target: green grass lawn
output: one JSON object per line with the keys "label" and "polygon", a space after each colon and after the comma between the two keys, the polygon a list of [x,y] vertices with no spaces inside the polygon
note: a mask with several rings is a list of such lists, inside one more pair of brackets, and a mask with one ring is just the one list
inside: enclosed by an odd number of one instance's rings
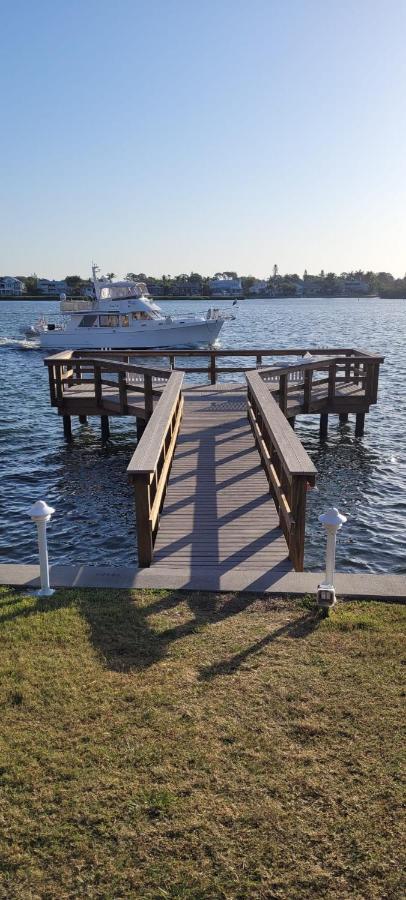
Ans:
{"label": "green grass lawn", "polygon": [[0,594],[0,701],[1,705],[0,898],[42,898],[242,898],[404,898],[401,876],[402,629],[406,609],[397,604],[343,603],[324,620],[303,603],[257,599],[242,595],[189,594],[180,592],[60,591],[47,602],[4,588]]}

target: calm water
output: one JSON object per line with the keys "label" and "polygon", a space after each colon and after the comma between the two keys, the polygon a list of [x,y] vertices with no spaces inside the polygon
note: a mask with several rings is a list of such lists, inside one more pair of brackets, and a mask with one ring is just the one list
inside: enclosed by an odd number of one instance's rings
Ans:
{"label": "calm water", "polygon": [[[383,353],[386,357],[381,373],[378,404],[366,418],[365,437],[354,439],[354,422],[341,427],[333,416],[327,442],[319,443],[317,418],[298,419],[297,431],[318,469],[318,490],[308,494],[306,568],[317,569],[323,566],[324,536],[316,517],[329,506],[336,505],[349,519],[339,536],[338,565],[348,570],[405,573],[406,476],[406,371],[404,361],[406,322],[406,301],[293,299],[265,301],[251,300],[239,304],[236,321],[223,326],[222,347],[357,346]],[[49,404],[47,371],[43,365],[44,352],[30,348],[19,336],[20,325],[31,323],[41,313],[56,313],[57,303],[33,302],[0,303],[0,359],[1,365],[0,418],[0,507],[1,511],[0,558],[3,562],[36,562],[35,530],[25,511],[35,499],[45,499],[57,509],[48,533],[52,562],[131,564],[135,563],[135,535],[133,501],[125,470],[135,446],[135,420],[111,421],[111,442],[104,448],[100,442],[99,420],[90,420],[88,425],[78,426],[74,420],[75,440],[71,446],[64,444],[61,421]],[[184,303],[164,303],[165,312],[187,311]],[[205,312],[209,303],[193,303],[193,310]]]}

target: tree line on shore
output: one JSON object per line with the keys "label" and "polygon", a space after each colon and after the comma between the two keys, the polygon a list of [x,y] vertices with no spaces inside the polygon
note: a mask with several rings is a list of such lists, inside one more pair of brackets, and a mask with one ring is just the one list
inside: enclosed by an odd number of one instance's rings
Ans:
{"label": "tree line on shore", "polygon": [[[301,277],[296,273],[280,274],[276,265],[271,276],[263,280],[251,275],[238,276],[236,271],[226,271],[213,276],[233,279],[239,282],[241,295],[264,296],[274,297],[311,296],[372,295],[390,298],[406,298],[406,275],[402,278],[395,278],[390,272],[376,272],[359,270],[338,274],[322,270],[318,275],[312,275],[305,270]],[[153,295],[164,297],[179,296],[212,296],[212,277],[195,272],[188,274],[153,276],[142,273],[127,272],[124,278],[147,283],[148,291]],[[64,280],[70,296],[80,296],[89,291],[91,280],[82,278],[78,275],[67,275]],[[34,275],[18,277],[24,282],[26,295],[41,296],[45,292],[40,289],[38,276]],[[116,273],[108,272],[107,278],[116,278]]]}

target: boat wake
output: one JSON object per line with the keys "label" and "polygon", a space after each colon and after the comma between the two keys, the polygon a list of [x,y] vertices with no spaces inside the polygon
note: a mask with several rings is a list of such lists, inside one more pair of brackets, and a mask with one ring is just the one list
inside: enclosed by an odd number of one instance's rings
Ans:
{"label": "boat wake", "polygon": [[41,350],[39,341],[35,341],[22,338],[16,339],[4,337],[0,337],[0,348],[12,348],[20,350]]}

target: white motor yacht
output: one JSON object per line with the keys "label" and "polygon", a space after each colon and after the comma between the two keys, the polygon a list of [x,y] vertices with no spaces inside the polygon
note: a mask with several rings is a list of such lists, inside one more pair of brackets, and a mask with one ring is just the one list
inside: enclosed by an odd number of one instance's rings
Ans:
{"label": "white motor yacht", "polygon": [[163,315],[160,308],[149,295],[145,284],[129,280],[117,281],[105,277],[98,278],[98,267],[93,265],[92,269],[94,289],[94,298],[68,298],[61,294],[60,309],[61,314],[69,317],[66,324],[53,323],[42,318],[36,324],[23,329],[28,338],[39,338],[41,347],[51,350],[74,349],[156,349],[207,346],[214,344],[225,321],[236,317],[218,309],[209,309],[206,316],[188,314],[179,316]]}

